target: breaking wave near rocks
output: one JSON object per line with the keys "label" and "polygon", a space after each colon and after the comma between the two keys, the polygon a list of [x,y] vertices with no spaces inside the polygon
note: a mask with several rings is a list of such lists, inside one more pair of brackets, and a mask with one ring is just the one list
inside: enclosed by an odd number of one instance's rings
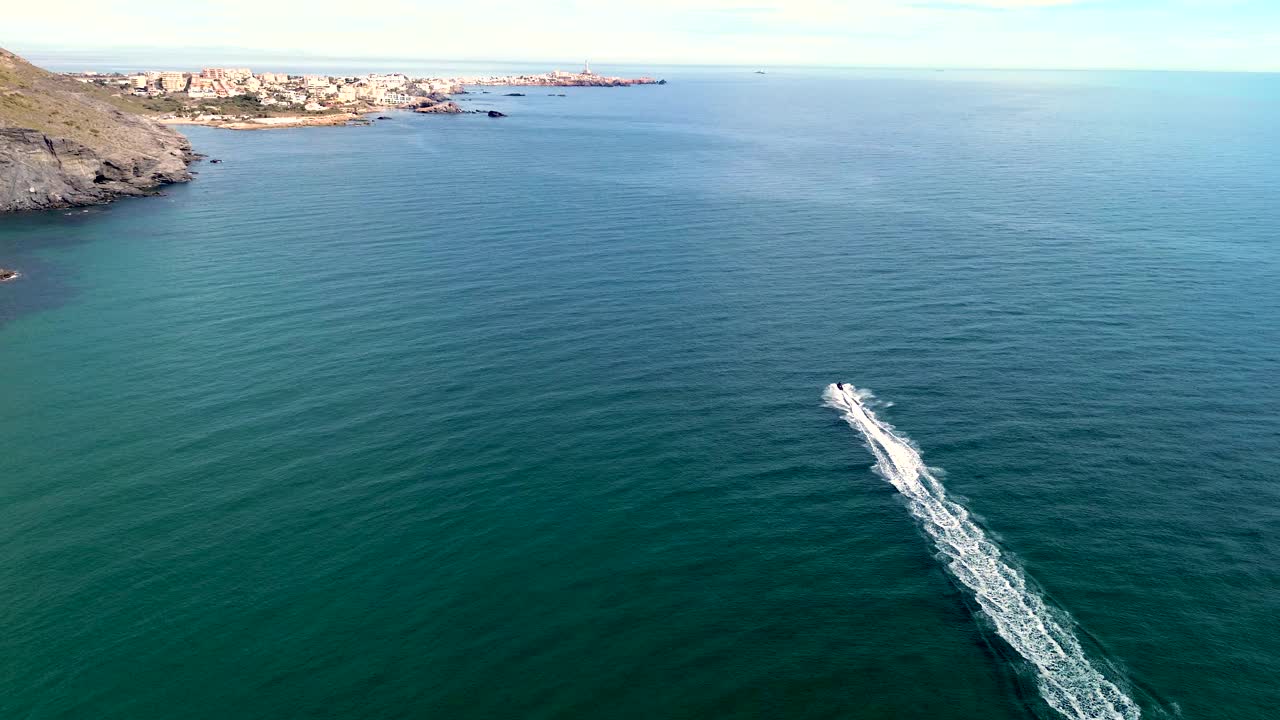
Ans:
{"label": "breaking wave near rocks", "polygon": [[923,525],[957,579],[973,593],[980,608],[1004,640],[1034,668],[1040,693],[1049,706],[1071,720],[1135,720],[1141,716],[1140,708],[1123,690],[1103,675],[1086,656],[1078,639],[1028,584],[1024,574],[1002,557],[1001,551],[971,519],[966,508],[949,499],[941,482],[926,466],[916,448],[866,406],[872,395],[848,384],[830,384],[823,393],[826,404],[840,412],[844,420],[862,435],[875,458],[877,471],[908,499],[910,511]]}

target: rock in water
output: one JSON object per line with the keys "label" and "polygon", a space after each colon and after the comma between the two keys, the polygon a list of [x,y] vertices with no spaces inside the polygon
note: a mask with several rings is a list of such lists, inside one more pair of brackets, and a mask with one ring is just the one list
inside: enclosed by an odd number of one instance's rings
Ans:
{"label": "rock in water", "polygon": [[446,101],[423,107],[416,108],[413,112],[420,113],[434,113],[455,114],[464,112],[459,105],[451,101]]}
{"label": "rock in water", "polygon": [[106,89],[82,83],[38,68],[0,48],[0,213],[99,204],[119,197],[148,194],[164,183],[190,181],[187,165],[194,159],[189,142],[177,132],[129,110],[143,110],[134,98],[116,96]]}
{"label": "rock in water", "polygon": [[501,112],[495,110],[491,110],[486,114],[491,118],[496,118],[507,117],[507,115]]}
{"label": "rock in water", "polygon": [[21,275],[15,270],[0,268],[0,282],[4,282],[18,278]]}

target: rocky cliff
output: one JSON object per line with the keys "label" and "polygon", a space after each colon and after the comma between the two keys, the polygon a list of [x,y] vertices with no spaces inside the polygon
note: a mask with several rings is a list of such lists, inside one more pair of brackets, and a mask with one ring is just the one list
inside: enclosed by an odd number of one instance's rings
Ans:
{"label": "rocky cliff", "polygon": [[104,203],[121,196],[148,194],[164,183],[188,181],[191,177],[186,167],[193,158],[189,142],[180,134],[134,112],[133,100],[35,67],[15,55],[0,48],[0,213]]}

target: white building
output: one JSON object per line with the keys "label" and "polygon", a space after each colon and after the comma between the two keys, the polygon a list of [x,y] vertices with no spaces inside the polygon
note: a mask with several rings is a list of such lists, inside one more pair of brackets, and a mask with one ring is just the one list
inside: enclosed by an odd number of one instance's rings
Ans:
{"label": "white building", "polygon": [[403,88],[408,82],[408,78],[401,74],[380,75],[376,74],[371,74],[367,76],[366,81],[370,86],[386,90]]}
{"label": "white building", "polygon": [[416,97],[397,91],[390,91],[383,94],[381,100],[381,104],[392,105],[398,105],[405,104],[416,101]]}
{"label": "white building", "polygon": [[165,92],[180,92],[186,89],[187,85],[187,78],[182,72],[161,72],[159,79],[160,85]]}

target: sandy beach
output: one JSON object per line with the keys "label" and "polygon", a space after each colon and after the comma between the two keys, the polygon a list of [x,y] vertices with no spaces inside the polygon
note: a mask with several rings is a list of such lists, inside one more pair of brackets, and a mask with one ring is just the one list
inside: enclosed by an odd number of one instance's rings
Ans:
{"label": "sandy beach", "polygon": [[243,119],[226,119],[221,117],[171,118],[160,118],[159,122],[170,125],[200,125],[237,130],[253,130],[300,127],[344,125],[368,113],[339,113],[337,114],[286,116]]}

